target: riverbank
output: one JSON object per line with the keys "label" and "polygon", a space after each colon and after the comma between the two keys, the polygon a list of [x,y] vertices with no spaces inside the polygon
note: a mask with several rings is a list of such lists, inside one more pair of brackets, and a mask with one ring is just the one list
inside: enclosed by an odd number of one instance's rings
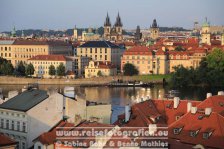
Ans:
{"label": "riverbank", "polygon": [[111,77],[113,76],[107,77],[102,77],[88,78],[70,79],[49,79],[43,78],[45,79],[33,78],[18,77],[8,76],[0,76],[0,84],[14,85],[18,84],[19,86],[20,84],[22,85],[30,83],[36,83],[44,85],[60,85],[58,84],[65,85],[74,85],[99,86],[101,85],[102,86],[114,80],[118,80],[129,81],[134,81],[134,80],[138,81],[142,81],[148,83],[162,84],[163,83],[163,79],[164,77],[167,81],[169,77],[169,75],[145,75],[143,76],[117,76]]}

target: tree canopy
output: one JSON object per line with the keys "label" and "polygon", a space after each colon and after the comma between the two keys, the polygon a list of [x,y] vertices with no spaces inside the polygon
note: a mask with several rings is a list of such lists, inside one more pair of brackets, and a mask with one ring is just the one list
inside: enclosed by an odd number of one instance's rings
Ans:
{"label": "tree canopy", "polygon": [[58,67],[57,68],[57,75],[60,76],[65,76],[65,67],[63,63],[60,63]]}
{"label": "tree canopy", "polygon": [[126,63],[123,68],[123,73],[124,75],[129,76],[138,75],[139,71],[137,69],[133,64],[127,63]]}
{"label": "tree canopy", "polygon": [[50,76],[52,76],[56,74],[56,70],[54,65],[50,65],[49,67],[49,71],[48,71]]}
{"label": "tree canopy", "polygon": [[33,64],[29,63],[31,64],[29,64],[26,66],[26,70],[25,71],[27,72],[25,72],[27,76],[29,76],[33,75],[35,70]]}

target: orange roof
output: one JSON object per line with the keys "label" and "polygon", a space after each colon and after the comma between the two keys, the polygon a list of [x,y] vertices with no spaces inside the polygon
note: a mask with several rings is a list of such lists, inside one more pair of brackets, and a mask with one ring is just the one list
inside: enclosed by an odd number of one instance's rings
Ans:
{"label": "orange roof", "polygon": [[35,56],[27,60],[34,60],[49,61],[71,61],[71,59],[67,58],[63,55],[39,55]]}
{"label": "orange roof", "polygon": [[125,51],[123,55],[152,55],[152,52],[148,47],[144,46],[135,46]]}
{"label": "orange roof", "polygon": [[18,143],[7,136],[3,135],[5,134],[0,134],[0,147],[3,147],[4,149],[4,146],[16,145]]}

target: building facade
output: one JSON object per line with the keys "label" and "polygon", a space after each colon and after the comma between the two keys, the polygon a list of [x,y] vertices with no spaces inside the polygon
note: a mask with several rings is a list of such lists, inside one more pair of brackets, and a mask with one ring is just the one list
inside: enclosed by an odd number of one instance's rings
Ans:
{"label": "building facade", "polygon": [[62,63],[65,67],[65,73],[69,71],[75,72],[74,71],[74,65],[72,57],[67,57],[63,55],[37,55],[28,60],[27,62],[33,64],[35,71],[33,76],[38,77],[42,77],[47,78],[52,77],[49,74],[49,68],[52,64],[54,66],[57,71],[57,67]]}
{"label": "building facade", "polygon": [[108,41],[89,41],[85,43],[78,47],[77,48],[77,56],[85,57],[89,57],[91,60],[98,61],[102,61],[102,62],[106,61],[110,62],[116,66],[118,68],[120,67],[121,57],[122,56],[125,49],[123,49],[116,45]]}
{"label": "building facade", "polygon": [[164,74],[168,73],[168,62],[167,55],[162,51],[155,52],[144,46],[136,46],[134,47],[129,49],[125,51],[121,59],[121,72],[123,72],[123,68],[125,64],[129,63],[132,64],[138,69],[140,75],[141,74]]}
{"label": "building facade", "polygon": [[55,90],[50,90],[46,91],[35,89],[30,89],[25,91],[0,105],[0,129],[1,133],[11,137],[19,143],[18,149],[25,149],[29,148],[33,146],[33,140],[37,137],[44,132],[48,131],[66,116],[69,117],[68,121],[73,123],[76,115],[80,115],[84,120],[85,112],[86,102],[85,100],[69,98],[60,94]]}
{"label": "building facade", "polygon": [[7,41],[1,40],[0,45],[0,56],[8,60],[15,66],[21,61],[24,63],[27,63],[27,60],[37,55],[43,55],[56,54],[56,55],[60,54],[67,55],[67,56],[72,55],[73,51],[72,47],[73,46],[68,43],[61,41],[48,41],[30,40],[26,40],[16,39],[18,40],[11,41]]}
{"label": "building facade", "polygon": [[123,39],[122,29],[123,23],[122,25],[121,19],[119,13],[118,14],[118,15],[116,19],[116,21],[113,27],[111,29],[111,24],[110,19],[108,13],[104,24],[104,35],[103,35],[105,40],[116,41],[122,41]]}
{"label": "building facade", "polygon": [[100,76],[113,76],[117,74],[117,67],[116,69],[115,65],[111,64],[112,63],[105,61],[107,62],[97,61],[90,61],[88,66],[85,67],[85,78],[88,78]]}

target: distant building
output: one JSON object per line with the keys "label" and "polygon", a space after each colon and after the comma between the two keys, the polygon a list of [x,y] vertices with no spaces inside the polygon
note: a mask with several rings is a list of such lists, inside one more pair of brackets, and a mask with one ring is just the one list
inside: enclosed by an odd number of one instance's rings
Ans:
{"label": "distant building", "polygon": [[88,78],[100,76],[112,76],[117,75],[117,67],[116,69],[115,65],[111,64],[111,62],[104,61],[106,62],[98,61],[99,62],[95,61],[90,61],[88,66],[85,67],[85,78]]}
{"label": "distant building", "polygon": [[82,33],[82,41],[96,41],[100,39],[100,34],[98,34],[97,28],[95,31],[95,33],[94,33],[92,28],[90,28],[89,27],[88,32],[84,31]]}
{"label": "distant building", "polygon": [[221,45],[224,46],[224,30],[221,37]]}
{"label": "distant building", "polygon": [[121,59],[120,61],[120,59],[123,54],[124,50],[118,46],[108,41],[89,41],[85,43],[78,47],[77,48],[77,56],[85,57],[89,57],[91,59],[95,61],[102,61],[102,62],[106,61],[110,62],[116,66],[118,69],[120,66]]}
{"label": "distant building", "polygon": [[33,146],[33,142],[32,141],[44,132],[48,131],[60,121],[64,118],[68,117],[69,122],[73,123],[77,115],[84,119],[85,119],[86,100],[71,98],[58,93],[53,89],[46,91],[35,89],[29,89],[12,98],[0,105],[0,132],[11,137],[19,143],[18,146],[19,149],[24,149],[29,148]]}
{"label": "distant building", "polygon": [[118,15],[116,19],[116,21],[113,27],[111,29],[111,24],[110,19],[108,13],[106,19],[106,20],[104,24],[104,38],[105,40],[116,41],[122,41],[123,39],[122,29],[123,23],[122,25],[121,19],[119,15],[119,12]]}
{"label": "distant building", "polygon": [[72,57],[67,57],[63,55],[38,55],[36,56],[35,56],[30,59],[28,59],[28,63],[29,63],[33,64],[35,71],[33,76],[40,77],[48,78],[52,76],[49,75],[49,67],[52,65],[57,69],[61,62],[65,67],[65,73],[69,71],[75,72],[74,71],[74,66]]}
{"label": "distant building", "polygon": [[73,38],[74,40],[78,40],[78,31],[75,25],[75,28],[73,30]]}
{"label": "distant building", "polygon": [[159,35],[159,27],[157,25],[156,19],[154,19],[152,25],[150,27],[150,38],[154,40],[158,39]]}
{"label": "distant building", "polygon": [[123,73],[123,68],[125,64],[129,63],[132,64],[138,69],[140,75],[141,74],[164,74],[168,73],[168,65],[167,60],[168,62],[167,56],[164,51],[160,50],[156,52],[155,52],[144,46],[136,46],[134,47],[129,49],[125,51],[121,59],[121,70]]}

